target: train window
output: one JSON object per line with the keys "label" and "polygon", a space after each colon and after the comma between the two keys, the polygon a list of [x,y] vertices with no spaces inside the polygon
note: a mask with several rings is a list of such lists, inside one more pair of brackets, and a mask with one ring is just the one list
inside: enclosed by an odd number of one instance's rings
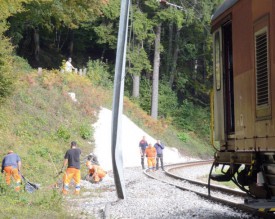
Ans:
{"label": "train window", "polygon": [[261,117],[271,116],[270,103],[270,98],[269,75],[269,54],[268,33],[268,29],[269,28],[265,27],[259,30],[258,30],[254,33],[255,43],[255,62],[256,84],[256,107],[257,111],[256,113],[258,118]]}
{"label": "train window", "polygon": [[221,38],[220,31],[216,31],[214,34],[214,71],[215,77],[216,89],[219,90],[221,89],[221,56],[220,51],[221,53]]}

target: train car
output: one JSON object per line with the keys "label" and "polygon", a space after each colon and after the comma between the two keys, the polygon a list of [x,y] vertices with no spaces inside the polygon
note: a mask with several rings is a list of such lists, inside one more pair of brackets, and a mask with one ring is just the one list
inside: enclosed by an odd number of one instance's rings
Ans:
{"label": "train car", "polygon": [[227,181],[231,180],[250,196],[253,201],[265,200],[275,207],[275,0],[225,0],[223,4],[216,10],[212,17],[212,21],[211,25],[213,37],[214,95],[213,113],[214,123],[214,131],[213,135],[218,147],[215,157],[214,165],[222,165],[222,174],[213,174],[211,169],[210,175],[210,179],[218,181]]}

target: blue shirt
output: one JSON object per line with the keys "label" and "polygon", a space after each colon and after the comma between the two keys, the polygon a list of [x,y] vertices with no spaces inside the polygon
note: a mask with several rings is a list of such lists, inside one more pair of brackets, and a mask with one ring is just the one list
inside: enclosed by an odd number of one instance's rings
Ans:
{"label": "blue shirt", "polygon": [[161,144],[156,143],[154,146],[156,148],[157,154],[163,154],[162,150],[164,149],[164,146]]}
{"label": "blue shirt", "polygon": [[139,148],[140,146],[142,150],[145,151],[145,150],[148,145],[147,141],[145,140],[141,140],[139,144]]}
{"label": "blue shirt", "polygon": [[6,155],[3,160],[2,163],[2,169],[4,169],[4,167],[11,166],[15,168],[18,168],[18,162],[22,160],[20,158],[17,154],[13,153],[9,153],[11,154]]}

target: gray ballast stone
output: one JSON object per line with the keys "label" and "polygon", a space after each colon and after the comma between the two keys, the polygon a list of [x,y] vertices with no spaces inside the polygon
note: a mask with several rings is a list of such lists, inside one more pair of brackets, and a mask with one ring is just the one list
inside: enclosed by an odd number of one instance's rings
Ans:
{"label": "gray ballast stone", "polygon": [[117,199],[114,182],[111,172],[100,184],[92,184],[86,181],[82,181],[82,192],[80,197],[71,199],[69,197],[68,201],[73,203],[70,208],[74,212],[78,214],[74,214],[74,218],[97,218],[124,219],[139,219],[143,218],[154,219],[178,219],[183,218],[216,219],[221,218],[225,219],[240,218],[252,218],[251,216],[220,204],[213,203],[198,196],[192,192],[182,191],[173,186],[149,178],[145,176],[140,168],[126,168],[124,172],[126,187],[126,199],[122,200]]}

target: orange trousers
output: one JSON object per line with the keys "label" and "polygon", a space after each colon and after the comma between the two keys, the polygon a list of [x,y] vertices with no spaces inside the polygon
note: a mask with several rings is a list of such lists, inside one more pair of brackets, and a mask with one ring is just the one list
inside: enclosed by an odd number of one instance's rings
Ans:
{"label": "orange trousers", "polygon": [[18,169],[11,166],[7,166],[4,168],[5,174],[5,178],[7,185],[10,185],[11,183],[11,178],[12,176],[16,184],[15,190],[17,191],[21,190],[20,189],[21,178],[19,174]]}
{"label": "orange trousers", "polygon": [[147,157],[147,162],[149,170],[150,168],[151,170],[153,166],[154,169],[156,166],[156,161],[155,157]]}
{"label": "orange trousers", "polygon": [[75,194],[79,194],[80,190],[80,180],[81,176],[80,174],[80,170],[75,168],[67,168],[67,169],[64,175],[63,180],[63,194],[67,194],[69,190],[69,185],[72,178],[74,179],[75,183]]}

